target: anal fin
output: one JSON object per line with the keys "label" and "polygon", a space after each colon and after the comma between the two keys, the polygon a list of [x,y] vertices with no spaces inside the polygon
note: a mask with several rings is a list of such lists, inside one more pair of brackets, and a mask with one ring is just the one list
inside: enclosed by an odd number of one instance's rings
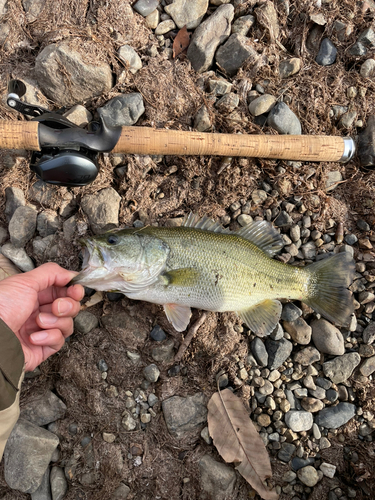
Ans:
{"label": "anal fin", "polygon": [[176,331],[181,332],[185,330],[189,324],[192,312],[190,307],[171,303],[173,304],[164,304],[164,310],[168,320],[172,324]]}
{"label": "anal fin", "polygon": [[276,326],[280,318],[282,309],[281,303],[277,300],[267,299],[249,308],[237,312],[240,317],[244,322],[257,336],[262,337],[270,334]]}

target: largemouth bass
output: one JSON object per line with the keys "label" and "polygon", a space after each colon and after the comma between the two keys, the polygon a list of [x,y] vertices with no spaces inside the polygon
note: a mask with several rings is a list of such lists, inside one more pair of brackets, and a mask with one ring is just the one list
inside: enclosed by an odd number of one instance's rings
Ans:
{"label": "largemouth bass", "polygon": [[352,294],[348,289],[354,274],[355,265],[351,256],[346,252],[331,256],[303,268],[285,264],[272,258],[283,246],[282,238],[269,222],[256,221],[234,232],[229,231],[206,217],[201,219],[190,213],[182,227],[167,228],[147,226],[139,229],[132,228],[111,231],[103,235],[81,241],[85,247],[83,269],[72,281],[102,291],[118,291],[130,298],[163,305],[167,317],[177,331],[184,331],[189,324],[192,307],[216,312],[235,311],[249,328],[259,336],[268,335],[276,326],[280,318],[282,306],[278,299],[289,299],[303,301],[331,321],[340,325],[346,324],[354,309]]}

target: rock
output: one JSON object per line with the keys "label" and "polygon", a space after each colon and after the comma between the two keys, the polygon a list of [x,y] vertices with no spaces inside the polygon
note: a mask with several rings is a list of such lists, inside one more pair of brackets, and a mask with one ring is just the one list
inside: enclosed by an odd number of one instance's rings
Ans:
{"label": "rock", "polygon": [[54,212],[50,210],[45,210],[38,214],[37,219],[37,230],[41,237],[45,237],[56,233],[60,226],[59,216]]}
{"label": "rock", "polygon": [[[352,127],[357,117],[357,112],[355,111],[348,111],[347,113],[343,114],[338,124],[338,127],[346,129],[348,129]],[[342,180],[342,176],[341,179],[339,180]],[[338,174],[335,175],[338,176]]]}
{"label": "rock", "polygon": [[125,411],[122,416],[123,416],[122,423],[123,427],[128,431],[132,431],[132,430],[136,429],[137,425],[137,421],[134,419],[129,411]]}
{"label": "rock", "polygon": [[53,500],[52,498],[50,482],[50,469],[48,466],[43,476],[42,481],[40,485],[35,492],[31,494],[31,500]]}
{"label": "rock", "polygon": [[143,372],[144,376],[149,382],[153,383],[157,382],[158,379],[160,374],[160,370],[158,368],[155,364],[151,364],[144,368]]}
{"label": "rock", "polygon": [[231,92],[227,94],[226,94],[222,97],[215,103],[215,107],[222,113],[228,113],[234,111],[234,109],[238,106],[239,102],[239,98],[237,94]]}
{"label": "rock", "polygon": [[122,330],[125,336],[129,332],[133,338],[144,341],[148,335],[148,327],[143,324],[135,319],[126,312],[122,311],[115,314],[109,314],[101,317],[101,321],[104,327],[108,329],[117,329],[121,332]]}
{"label": "rock", "polygon": [[291,217],[286,211],[282,210],[275,220],[274,223],[277,227],[283,227],[291,225],[293,223],[293,219]]}
{"label": "rock", "polygon": [[145,111],[143,99],[142,95],[139,93],[131,93],[127,94],[121,95],[115,97],[106,103],[102,108],[98,108],[97,111],[109,127],[128,126],[134,125]]}
{"label": "rock", "polygon": [[247,60],[251,60],[251,62],[255,63],[259,56],[255,49],[249,45],[249,39],[239,34],[233,34],[228,39],[216,52],[216,61],[220,68],[230,76],[233,76],[237,71]]}
{"label": "rock", "polygon": [[142,68],[142,64],[141,59],[135,50],[131,46],[127,45],[122,45],[118,51],[118,55],[121,61],[125,63],[125,67],[134,75],[138,70]]}
{"label": "rock", "polygon": [[34,424],[39,426],[43,426],[64,417],[67,408],[63,401],[57,397],[54,393],[47,389],[42,395],[28,401],[21,411],[21,417]]}
{"label": "rock", "polygon": [[160,21],[160,14],[158,10],[156,9],[148,15],[145,20],[146,22],[147,27],[151,29],[156,29]]}
{"label": "rock", "polygon": [[320,360],[320,354],[318,350],[311,346],[310,346],[301,350],[295,355],[294,360],[295,362],[300,364],[303,366],[308,366]]}
{"label": "rock", "polygon": [[55,208],[56,200],[57,199],[56,195],[58,192],[57,190],[58,188],[41,180],[39,180],[33,184],[29,190],[28,194],[28,198],[32,201],[37,202],[45,208]]}
{"label": "rock", "polygon": [[328,477],[332,479],[334,476],[336,472],[336,466],[325,462],[324,462],[320,465],[319,469],[323,472],[324,476]]}
{"label": "rock", "polygon": [[230,92],[233,86],[233,85],[223,78],[219,77],[221,78],[213,79],[209,79],[208,84],[209,92],[214,95],[219,96],[224,95]]}
{"label": "rock", "polygon": [[77,316],[74,319],[74,330],[82,334],[86,334],[99,326],[99,322],[97,317],[89,311],[84,310],[79,312]]}
{"label": "rock", "polygon": [[236,479],[236,473],[234,469],[228,465],[214,460],[211,455],[204,455],[198,462],[201,479],[200,477],[202,492],[201,500],[206,499],[224,500],[231,496],[233,492]]}
{"label": "rock", "polygon": [[268,427],[271,423],[271,421],[270,416],[265,413],[261,413],[263,414],[258,415],[257,419],[257,423],[262,427]]}
{"label": "rock", "polygon": [[357,41],[362,44],[366,47],[370,48],[374,48],[375,46],[375,32],[373,28],[369,27],[370,28],[365,29],[359,36]]}
{"label": "rock", "polygon": [[[131,490],[130,489],[128,486],[122,483],[121,483],[119,487],[115,490],[110,499],[111,500],[126,500]],[[142,0],[138,0],[140,1]]]}
{"label": "rock", "polygon": [[94,194],[84,196],[81,201],[81,207],[89,219],[90,226],[94,234],[101,234],[117,227],[119,222],[118,218],[121,198],[120,196],[113,188],[109,187],[102,190]]}
{"label": "rock", "polygon": [[312,333],[312,340],[319,351],[322,353],[339,356],[345,353],[344,339],[340,331],[333,325],[325,319],[319,319],[311,323]]}
{"label": "rock", "polygon": [[161,22],[160,22],[155,30],[155,35],[163,35],[175,29],[177,27],[172,19],[169,19]]}
{"label": "rock", "polygon": [[316,61],[319,65],[326,66],[333,64],[336,60],[337,52],[337,50],[333,43],[327,38],[326,38],[322,40],[320,47],[319,52],[316,58]]}
{"label": "rock", "polygon": [[206,71],[212,64],[217,47],[226,41],[230,34],[231,28],[231,24],[234,14],[234,9],[232,5],[222,5],[196,29],[192,37],[187,53],[187,57],[196,71],[200,73]]}
{"label": "rock", "polygon": [[[106,92],[110,90],[112,86],[112,72],[110,66],[106,63],[97,60],[94,64],[89,64],[84,61],[80,53],[74,50],[70,43],[66,41],[62,41],[47,46],[40,52],[35,61],[35,67],[34,72],[39,85],[47,97],[62,106],[70,106]],[[69,80],[69,85],[65,82]]]}
{"label": "rock", "polygon": [[358,155],[360,162],[361,166],[370,166],[375,164],[375,115],[371,115],[368,119],[367,127],[359,134],[358,141]]}
{"label": "rock", "polygon": [[168,339],[168,340],[157,346],[152,348],[151,355],[154,360],[158,362],[169,362],[173,361],[174,355],[174,343],[173,339]]}
{"label": "rock", "polygon": [[7,187],[5,190],[6,200],[5,215],[7,216],[7,220],[10,221],[13,215],[17,208],[21,207],[26,205],[26,203],[23,191],[21,189],[13,187]]}
{"label": "rock", "polygon": [[231,29],[231,34],[235,34],[236,33],[241,35],[246,36],[253,25],[254,25],[255,21],[255,17],[251,15],[245,15],[247,16],[242,16],[236,19],[233,23]]}
{"label": "rock", "polygon": [[267,120],[268,125],[273,128],[281,134],[300,135],[302,131],[301,125],[299,120],[289,107],[283,102],[278,102],[272,109],[269,114]]}
{"label": "rock", "polygon": [[296,446],[290,443],[285,442],[281,444],[281,448],[277,456],[279,460],[280,460],[286,463],[290,461],[292,457],[292,456],[296,449]]}
{"label": "rock", "polygon": [[312,457],[305,459],[301,458],[297,456],[298,457],[294,457],[291,464],[293,470],[296,471],[300,470],[300,469],[309,465],[313,465],[315,461],[316,460]]}
{"label": "rock", "polygon": [[257,362],[260,366],[267,366],[268,362],[268,354],[265,346],[262,340],[258,337],[256,337],[251,343],[251,350]]}
{"label": "rock", "polygon": [[205,132],[210,130],[212,126],[212,122],[210,114],[206,106],[204,105],[199,108],[199,109],[196,114],[194,120],[194,127],[197,131],[201,132]]}
{"label": "rock", "polygon": [[97,363],[98,368],[101,372],[105,372],[108,371],[108,366],[104,359],[100,359],[102,360],[99,360],[98,365]]}
{"label": "rock", "polygon": [[23,248],[18,248],[14,247],[11,243],[5,243],[1,248],[1,253],[10,260],[22,271],[26,272],[31,270],[35,267],[33,262],[28,256]]}
{"label": "rock", "polygon": [[165,12],[171,16],[173,20],[176,24],[179,29],[182,29],[185,25],[188,30],[191,29],[197,28],[200,24],[207,10],[208,6],[209,0],[190,0],[187,3],[186,0],[173,0],[175,1],[171,4],[164,7]]}
{"label": "rock", "polygon": [[359,369],[362,375],[366,377],[367,377],[373,373],[374,373],[375,369],[375,356],[373,356],[371,357],[366,359],[360,367]]}
{"label": "rock", "polygon": [[187,433],[198,430],[202,424],[206,422],[207,412],[205,397],[203,393],[198,393],[193,396],[183,397],[174,396],[162,402],[162,408],[167,427],[172,436],[176,437],[179,439],[186,437]]}
{"label": "rock", "polygon": [[370,78],[374,76],[375,74],[375,60],[371,58],[369,59],[368,59],[362,64],[360,69],[360,73],[363,78]]}
{"label": "rock", "polygon": [[295,304],[291,302],[287,302],[286,304],[283,304],[281,319],[289,322],[297,320],[301,315],[302,317],[302,310],[295,305]]}
{"label": "rock", "polygon": [[276,99],[275,97],[269,94],[265,94],[253,100],[249,105],[249,109],[250,113],[254,116],[258,116],[264,113],[268,113],[272,108],[275,105]]}
{"label": "rock", "polygon": [[133,9],[144,17],[148,16],[150,14],[157,9],[157,8],[159,4],[159,0],[139,0],[134,3],[136,4],[132,5]]}
{"label": "rock", "polygon": [[53,500],[63,500],[68,489],[68,486],[63,469],[60,467],[52,467],[51,471],[50,478],[52,497]]}
{"label": "rock", "polygon": [[279,37],[279,33],[280,31],[278,21],[277,12],[273,3],[268,1],[254,9],[255,16],[260,26],[264,27],[268,33],[268,36],[271,43],[274,43]]}
{"label": "rock", "polygon": [[319,479],[319,477],[318,473],[314,467],[310,465],[307,466],[302,468],[298,470],[297,475],[300,481],[304,484],[309,487],[313,487],[314,486],[318,483]]}
{"label": "rock", "polygon": [[266,338],[265,343],[266,349],[268,353],[268,369],[273,370],[279,368],[286,360],[290,355],[293,348],[293,344],[289,341],[283,338],[278,341],[273,340],[269,338]]}
{"label": "rock", "polygon": [[249,215],[245,214],[240,214],[237,219],[237,222],[242,226],[240,227],[244,227],[253,222],[253,218]]}
{"label": "rock", "polygon": [[37,219],[37,213],[35,209],[28,206],[19,206],[14,212],[9,224],[9,228],[10,239],[13,246],[17,248],[21,248],[25,246],[28,241],[32,238],[35,232]]}
{"label": "rock", "polygon": [[362,335],[363,341],[366,344],[371,344],[374,342],[375,338],[375,322],[371,322],[364,330]]}
{"label": "rock", "polygon": [[73,238],[77,228],[77,218],[75,214],[71,217],[63,222],[63,236],[65,241],[71,242]]}
{"label": "rock", "polygon": [[155,325],[150,334],[151,339],[155,341],[160,342],[164,341],[167,337],[164,331],[159,325]]}
{"label": "rock", "polygon": [[341,172],[337,171],[331,171],[326,174],[325,186],[327,191],[331,191],[337,187],[338,183],[342,181],[342,177]]}
{"label": "rock", "polygon": [[361,358],[357,352],[354,352],[346,354],[337,357],[332,360],[323,363],[323,371],[326,377],[336,384],[346,381],[352,374],[355,368],[359,365]]}
{"label": "rock", "polygon": [[356,408],[354,404],[344,402],[340,402],[337,406],[325,408],[319,412],[315,419],[316,424],[322,427],[332,429],[336,429],[347,423],[349,420],[355,416]]}
{"label": "rock", "polygon": [[314,413],[319,411],[323,409],[325,407],[324,406],[323,402],[318,399],[307,397],[306,397],[301,400],[301,405],[304,410],[308,412]]}
{"label": "rock", "polygon": [[83,106],[78,104],[73,106],[70,110],[63,114],[63,116],[76,125],[80,127],[85,127],[92,121],[93,117],[92,114]]}
{"label": "rock", "polygon": [[285,414],[285,423],[292,431],[297,432],[307,431],[311,429],[313,424],[313,416],[310,412],[304,411],[299,411],[291,410]]}
{"label": "rock", "polygon": [[290,58],[292,59],[281,61],[279,64],[279,73],[280,77],[284,79],[295,74],[299,72],[301,67],[301,59],[297,58]]}
{"label": "rock", "polygon": [[256,204],[254,205],[261,205],[267,198],[268,197],[266,192],[263,190],[254,190],[251,194],[252,201]]}
{"label": "rock", "polygon": [[4,455],[4,474],[5,480],[10,488],[26,493],[32,493],[36,491],[40,485],[53,453],[59,443],[59,439],[56,435],[25,420],[20,418],[15,425],[6,445]]}
{"label": "rock", "polygon": [[306,345],[310,343],[312,331],[311,327],[310,327],[302,317],[300,317],[295,320],[290,322],[286,321],[283,322],[283,328],[289,333],[293,340],[299,344]]}

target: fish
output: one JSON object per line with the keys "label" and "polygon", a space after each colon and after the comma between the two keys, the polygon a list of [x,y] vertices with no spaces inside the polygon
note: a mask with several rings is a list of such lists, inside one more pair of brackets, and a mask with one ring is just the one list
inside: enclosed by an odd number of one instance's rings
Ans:
{"label": "fish", "polygon": [[205,216],[201,218],[191,212],[180,227],[153,227],[115,229],[94,237],[80,240],[83,246],[83,256],[82,271],[71,281],[101,291],[114,291],[122,293],[129,298],[162,305],[169,321],[178,332],[184,332],[189,324],[193,308],[216,312],[235,311],[252,332],[261,337],[268,335],[273,331],[279,322],[282,310],[281,299],[298,300],[305,303],[330,321],[341,326],[347,324],[354,309],[354,301],[349,288],[354,276],[355,264],[351,254],[344,252],[332,255],[304,267],[298,267],[273,259],[285,244],[278,232],[268,221],[255,221],[235,231],[231,231]]}

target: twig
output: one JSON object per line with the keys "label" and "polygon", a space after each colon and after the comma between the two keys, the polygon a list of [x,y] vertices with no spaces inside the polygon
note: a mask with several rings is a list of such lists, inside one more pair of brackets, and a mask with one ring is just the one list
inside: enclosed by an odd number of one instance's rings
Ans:
{"label": "twig", "polygon": [[207,314],[206,312],[203,312],[199,319],[191,326],[185,338],[181,344],[176,355],[174,359],[175,364],[176,363],[180,362],[184,354],[191,342],[195,334],[199,328],[204,322],[206,320]]}

